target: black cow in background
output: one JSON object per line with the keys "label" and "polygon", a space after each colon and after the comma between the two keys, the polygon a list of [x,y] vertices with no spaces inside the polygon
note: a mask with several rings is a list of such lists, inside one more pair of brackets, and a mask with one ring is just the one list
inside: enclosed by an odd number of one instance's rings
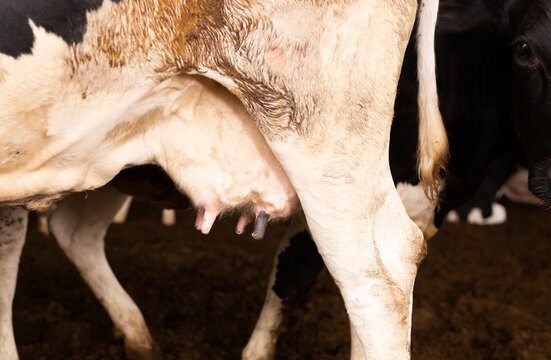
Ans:
{"label": "black cow in background", "polygon": [[529,179],[529,189],[547,204],[551,203],[551,72],[551,29],[549,25],[551,21],[551,1],[535,0],[531,1],[518,2],[511,15],[513,25],[509,35],[512,51],[512,76],[511,97],[512,117],[530,164]]}
{"label": "black cow in background", "polygon": [[[522,155],[509,119],[510,57],[510,49],[506,25],[498,21],[492,8],[480,1],[455,1],[441,1],[436,37],[437,75],[440,104],[450,144],[450,158],[447,170],[447,182],[440,194],[440,205],[435,214],[435,226],[439,227],[449,212],[467,202],[487,208],[494,194],[515,169],[514,165],[522,160]],[[418,181],[415,169],[416,130],[415,125],[417,120],[415,115],[417,91],[415,79],[410,73],[416,65],[413,42],[407,49],[401,78],[399,83],[391,138],[390,165],[396,183],[406,182],[414,185]],[[478,203],[473,197],[484,182],[485,189],[477,197]],[[488,201],[481,203],[480,199],[485,197]],[[471,206],[465,206],[462,210],[468,210]]]}
{"label": "black cow in background", "polygon": [[[491,216],[491,205],[496,192],[525,159],[511,119],[511,105],[516,109],[515,118],[524,116],[534,121],[550,114],[547,110],[551,103],[548,93],[549,74],[545,73],[545,66],[551,66],[551,1],[537,1],[530,7],[531,1],[463,0],[442,0],[440,4],[436,46],[437,74],[440,104],[450,144],[450,159],[447,169],[447,181],[440,194],[440,206],[434,208],[434,225],[438,229],[449,212],[456,209],[460,217],[465,218],[474,206],[479,206],[483,217]],[[307,232],[288,231],[280,249],[264,307],[252,336],[243,353],[243,358],[249,360],[265,359],[273,356],[279,323],[286,306],[301,298],[312,285],[324,264]],[[415,185],[419,182],[415,169],[417,138],[417,96],[415,42],[409,43],[399,84],[391,135],[390,164],[395,183]],[[546,189],[551,192],[551,142],[548,142],[545,158]],[[521,22],[526,30],[520,39],[511,36],[518,20],[526,11],[529,18]],[[530,129],[540,133],[526,136],[544,138],[546,134],[551,134],[551,118],[543,127]],[[521,97],[531,111],[524,111],[516,97]],[[547,40],[546,47],[541,46],[541,40],[531,40],[532,36]],[[541,23],[540,29],[531,28],[530,23]],[[536,49],[547,57],[537,57]],[[517,64],[511,65],[512,56]],[[538,12],[537,18],[531,11]]]}

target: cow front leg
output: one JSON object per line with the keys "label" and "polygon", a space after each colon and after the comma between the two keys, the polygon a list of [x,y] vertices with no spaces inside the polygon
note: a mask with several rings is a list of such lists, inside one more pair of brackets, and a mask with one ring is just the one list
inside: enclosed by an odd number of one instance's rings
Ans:
{"label": "cow front leg", "polygon": [[5,360],[17,360],[18,356],[14,336],[12,322],[12,307],[17,278],[19,262],[26,235],[28,216],[28,211],[17,208],[0,208],[0,359]]}
{"label": "cow front leg", "polygon": [[286,310],[306,294],[314,283],[323,266],[323,262],[315,246],[302,221],[295,217],[289,226],[282,239],[275,257],[274,264],[270,276],[266,298],[263,307],[252,334],[242,354],[242,360],[268,360],[273,359],[280,326],[282,319],[286,314]]}
{"label": "cow front leg", "polygon": [[160,354],[151,337],[143,317],[139,309],[117,280],[110,267],[106,258],[104,248],[104,237],[108,227],[119,209],[123,206],[128,197],[108,187],[84,194],[76,194],[62,201],[50,216],[50,230],[69,259],[77,268],[83,278],[107,311],[117,329],[124,337],[126,353],[130,359],[149,360],[159,358]]}

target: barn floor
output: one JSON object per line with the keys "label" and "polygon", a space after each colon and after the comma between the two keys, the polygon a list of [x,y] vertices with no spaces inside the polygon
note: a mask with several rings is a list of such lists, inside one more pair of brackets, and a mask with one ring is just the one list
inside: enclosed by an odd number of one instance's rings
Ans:
{"label": "barn floor", "polygon": [[[416,285],[413,338],[413,359],[551,359],[551,218],[540,208],[506,202],[510,220],[504,225],[489,227],[447,224],[429,244],[429,255],[422,264]],[[193,229],[194,216],[189,212],[178,213],[179,224],[168,229],[160,224],[160,211],[135,202],[126,225],[112,225],[107,236],[107,252],[115,273],[142,310],[155,339],[160,343],[165,359],[238,359],[252,329],[263,300],[267,277],[283,226],[270,226],[263,242],[233,235],[234,220],[216,223],[211,236],[203,236]],[[52,239],[39,234],[32,221],[27,245],[24,250],[14,308],[15,336],[22,359],[124,359],[122,343],[115,338],[109,318]],[[344,306],[328,273],[324,270],[310,296],[285,322],[277,349],[277,359],[348,359],[349,333]]]}

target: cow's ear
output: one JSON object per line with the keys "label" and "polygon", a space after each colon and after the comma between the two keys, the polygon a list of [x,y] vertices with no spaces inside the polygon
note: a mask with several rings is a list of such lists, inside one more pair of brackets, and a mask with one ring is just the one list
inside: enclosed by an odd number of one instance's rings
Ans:
{"label": "cow's ear", "polygon": [[462,32],[472,30],[479,27],[496,24],[498,20],[496,14],[487,7],[486,4],[479,0],[470,1],[460,0],[440,0],[437,27],[439,30],[451,32]]}

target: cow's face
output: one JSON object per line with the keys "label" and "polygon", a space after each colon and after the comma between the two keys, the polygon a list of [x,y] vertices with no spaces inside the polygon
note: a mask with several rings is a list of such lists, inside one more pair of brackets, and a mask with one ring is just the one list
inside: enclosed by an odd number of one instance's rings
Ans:
{"label": "cow's face", "polygon": [[551,3],[547,1],[535,1],[522,9],[522,15],[516,21],[513,13],[513,23],[517,22],[513,37],[512,48],[512,75],[511,92],[512,116],[530,163],[530,190],[537,196],[546,201],[551,201],[551,65]]}

